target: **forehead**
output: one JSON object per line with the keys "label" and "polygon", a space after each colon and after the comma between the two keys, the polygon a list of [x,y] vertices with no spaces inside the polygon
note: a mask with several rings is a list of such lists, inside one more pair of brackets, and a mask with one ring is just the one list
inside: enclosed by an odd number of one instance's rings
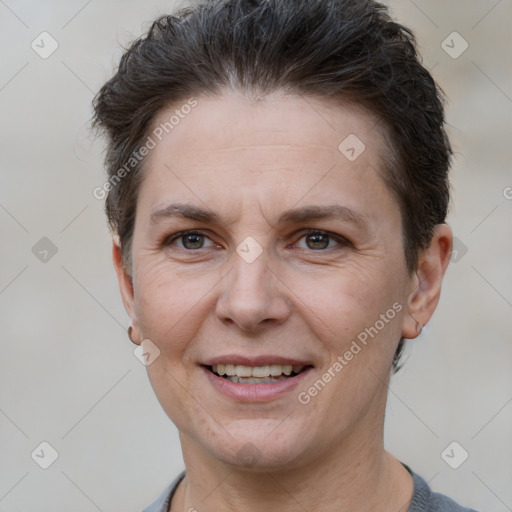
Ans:
{"label": "forehead", "polygon": [[235,92],[226,92],[219,96],[197,96],[194,108],[182,107],[191,103],[189,99],[163,110],[155,117],[149,133],[156,143],[146,160],[141,194],[152,204],[165,202],[169,195],[186,196],[194,200],[220,197],[224,204],[228,201],[235,203],[237,198],[253,198],[261,204],[269,201],[279,208],[279,194],[286,194],[296,202],[307,191],[308,199],[333,202],[342,189],[346,189],[345,202],[349,202],[370,187],[376,187],[375,182],[383,172],[387,150],[381,126],[377,118],[361,107],[351,104],[339,104],[323,99],[277,93],[255,100]]}
{"label": "forehead", "polygon": [[279,91],[256,99],[235,91],[224,91],[221,95],[213,96],[202,95],[193,99],[196,106],[189,108],[190,98],[159,111],[152,123],[151,132],[156,132],[160,143],[150,157],[160,153],[162,146],[170,144],[180,148],[180,154],[185,155],[193,151],[206,152],[212,149],[216,151],[228,151],[245,147],[257,146],[261,152],[267,147],[274,151],[281,145],[290,147],[311,149],[315,145],[336,153],[340,152],[339,144],[352,135],[358,137],[361,143],[367,148],[386,153],[382,124],[377,117],[361,106],[351,103],[301,95],[287,94]]}

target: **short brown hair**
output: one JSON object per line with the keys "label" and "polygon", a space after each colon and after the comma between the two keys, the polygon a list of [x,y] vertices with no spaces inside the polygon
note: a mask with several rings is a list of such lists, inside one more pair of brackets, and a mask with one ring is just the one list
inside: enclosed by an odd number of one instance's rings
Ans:
{"label": "short brown hair", "polygon": [[[281,90],[295,94],[353,102],[366,108],[380,120],[391,143],[384,178],[398,202],[402,216],[405,259],[410,273],[415,270],[420,252],[429,245],[436,225],[445,222],[449,200],[448,172],[452,153],[445,129],[442,92],[420,60],[412,31],[391,19],[385,6],[370,0],[210,0],[198,2],[171,15],[158,18],[144,37],[137,39],[123,55],[117,73],[101,88],[94,101],[94,123],[107,134],[106,168],[111,179],[145,141],[152,121],[162,109],[194,95],[219,93],[227,87],[263,94]],[[120,238],[124,263],[129,262],[143,159],[110,188],[106,201],[106,211],[110,227]],[[404,339],[399,344],[393,365],[396,370]]]}

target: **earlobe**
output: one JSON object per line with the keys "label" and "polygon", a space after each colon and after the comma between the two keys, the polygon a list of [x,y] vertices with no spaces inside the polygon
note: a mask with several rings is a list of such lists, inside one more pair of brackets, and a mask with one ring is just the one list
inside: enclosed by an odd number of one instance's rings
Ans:
{"label": "earlobe", "polygon": [[402,328],[402,337],[409,339],[416,338],[432,316],[439,302],[442,281],[450,259],[453,238],[451,228],[446,224],[440,224],[435,227],[433,236],[430,244],[420,255],[417,268],[411,280],[411,292],[408,298],[407,309]]}
{"label": "earlobe", "polygon": [[119,237],[116,234],[113,238],[112,253],[113,261],[124,306],[131,320],[131,324],[128,330],[128,335],[131,341],[135,344],[140,344],[141,337],[137,319],[135,314],[134,303],[134,290],[132,278],[127,272],[124,265]]}

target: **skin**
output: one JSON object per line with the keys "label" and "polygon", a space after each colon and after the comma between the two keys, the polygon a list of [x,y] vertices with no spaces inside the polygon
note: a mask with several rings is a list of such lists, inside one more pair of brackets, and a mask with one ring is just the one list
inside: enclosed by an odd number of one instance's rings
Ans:
{"label": "skin", "polygon": [[[149,153],[139,194],[132,250],[132,268],[124,269],[118,239],[114,238],[113,255],[123,300],[133,326],[132,339],[137,343],[149,338],[162,352],[147,369],[156,397],[179,431],[187,474],[171,502],[171,511],[253,511],[355,510],[406,511],[414,491],[411,475],[383,448],[383,422],[392,360],[400,337],[415,338],[434,312],[451,251],[452,235],[447,224],[437,226],[431,244],[420,256],[415,273],[406,270],[399,206],[381,176],[387,148],[376,118],[359,107],[276,93],[254,102],[237,91],[225,91],[218,97],[198,96],[198,105]],[[243,403],[222,395],[212,387],[199,365],[208,358],[235,352],[252,355],[274,354],[308,360],[314,367],[299,389],[267,402]],[[396,302],[403,308],[307,405],[299,402],[296,395],[312,386],[350,347],[357,335],[376,322]],[[351,209],[365,221],[359,224],[339,217],[278,224],[277,219],[285,210],[310,205],[323,206],[334,203]],[[218,214],[222,221],[213,223],[174,217],[151,222],[151,213],[175,202],[205,207]],[[355,134],[367,147],[352,163],[337,148],[349,134]],[[248,264],[235,249],[249,235],[264,249],[256,260]],[[168,241],[171,235],[190,228],[203,232],[205,238]],[[258,455],[252,465],[243,461],[237,452],[249,442]],[[315,228],[335,234],[317,241],[303,231]],[[175,105],[155,118],[154,127],[167,120]]]}

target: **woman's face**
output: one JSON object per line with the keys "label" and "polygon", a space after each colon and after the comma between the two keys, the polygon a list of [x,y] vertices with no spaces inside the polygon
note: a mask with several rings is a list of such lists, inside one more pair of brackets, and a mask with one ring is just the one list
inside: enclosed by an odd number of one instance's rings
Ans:
{"label": "woman's face", "polygon": [[[114,250],[124,301],[133,322],[134,338],[152,340],[145,348],[159,356],[147,367],[150,381],[163,408],[181,432],[183,447],[228,463],[256,467],[290,467],[332,454],[334,441],[350,440],[355,449],[372,438],[383,422],[386,390],[392,359],[401,335],[412,339],[416,334],[412,311],[421,291],[417,274],[409,275],[405,263],[399,206],[382,179],[383,161],[387,149],[376,119],[358,108],[337,106],[316,100],[275,94],[255,103],[238,94],[225,92],[221,98],[197,97],[197,105],[165,134],[150,151],[138,199],[132,258],[133,289],[128,277],[122,275],[118,248]],[[212,373],[212,365],[218,372],[236,370],[239,375],[267,375],[267,379],[238,383]],[[178,106],[159,114],[152,129],[168,121]],[[268,373],[289,373],[289,365],[302,372],[268,382]],[[419,320],[424,324],[429,319],[418,309]]]}

